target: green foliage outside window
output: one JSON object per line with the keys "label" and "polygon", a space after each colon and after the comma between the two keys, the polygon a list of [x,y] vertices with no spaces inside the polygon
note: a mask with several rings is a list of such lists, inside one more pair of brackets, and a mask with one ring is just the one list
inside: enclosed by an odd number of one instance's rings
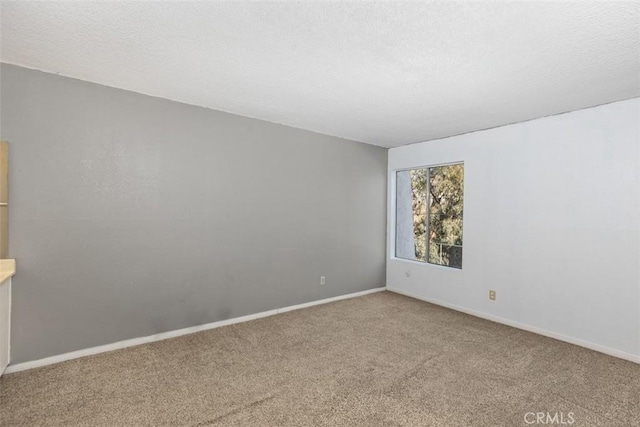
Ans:
{"label": "green foliage outside window", "polygon": [[412,222],[413,228],[413,243],[415,250],[415,259],[420,261],[460,268],[462,264],[463,219],[463,202],[464,168],[463,164],[450,165],[410,170]]}
{"label": "green foliage outside window", "polygon": [[430,206],[429,213],[429,263],[461,267],[462,262],[463,214],[463,194],[464,168],[462,164],[429,168],[429,202]]}

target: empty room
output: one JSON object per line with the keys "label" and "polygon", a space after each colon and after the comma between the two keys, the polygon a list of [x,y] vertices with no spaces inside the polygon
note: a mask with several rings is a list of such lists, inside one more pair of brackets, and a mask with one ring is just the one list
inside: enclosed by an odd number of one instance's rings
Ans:
{"label": "empty room", "polygon": [[42,1],[0,0],[0,426],[451,426],[458,427],[571,426],[640,427],[640,1],[487,1],[292,1]]}

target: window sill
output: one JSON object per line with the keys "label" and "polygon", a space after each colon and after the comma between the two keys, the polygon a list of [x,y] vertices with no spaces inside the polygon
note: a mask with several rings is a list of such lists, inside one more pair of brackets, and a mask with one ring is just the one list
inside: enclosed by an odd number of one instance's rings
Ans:
{"label": "window sill", "polygon": [[458,268],[459,267],[454,267],[436,264],[426,262],[418,261],[407,259],[395,257],[390,257],[389,260],[394,261],[399,261],[416,265],[433,267],[442,268],[447,270],[458,271],[462,272],[462,267]]}

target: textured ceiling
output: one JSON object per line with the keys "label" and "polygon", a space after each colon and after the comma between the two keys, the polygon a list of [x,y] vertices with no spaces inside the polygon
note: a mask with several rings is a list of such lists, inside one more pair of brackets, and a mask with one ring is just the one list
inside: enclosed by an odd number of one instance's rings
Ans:
{"label": "textured ceiling", "polygon": [[1,61],[116,87],[383,146],[390,147],[468,132],[624,99],[640,96],[640,5],[639,1],[525,2],[510,1],[460,2],[267,2],[1,2]]}

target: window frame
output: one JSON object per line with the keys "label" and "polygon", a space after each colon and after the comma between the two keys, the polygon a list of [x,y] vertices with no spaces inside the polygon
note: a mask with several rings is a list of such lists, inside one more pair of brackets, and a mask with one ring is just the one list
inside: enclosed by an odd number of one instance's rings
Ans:
{"label": "window frame", "polygon": [[[391,241],[392,246],[390,253],[392,254],[391,259],[396,260],[413,263],[420,265],[426,265],[440,267],[456,271],[462,271],[464,263],[464,240],[461,246],[462,254],[462,262],[460,267],[429,262],[428,250],[429,246],[429,235],[431,210],[430,197],[430,169],[434,168],[458,165],[462,165],[465,172],[465,178],[462,185],[463,191],[462,205],[463,213],[463,219],[462,224],[464,237],[464,223],[465,201],[466,173],[465,162],[461,160],[436,164],[432,164],[424,166],[414,166],[394,169],[392,170],[393,176],[392,184],[393,186],[393,222],[392,226],[393,234],[393,238]],[[427,256],[425,261],[415,259],[401,258],[396,255],[397,245],[397,208],[398,204],[397,195],[397,173],[405,171],[417,170],[420,169],[427,169],[426,193],[425,197],[427,205],[426,210],[426,238]]]}

